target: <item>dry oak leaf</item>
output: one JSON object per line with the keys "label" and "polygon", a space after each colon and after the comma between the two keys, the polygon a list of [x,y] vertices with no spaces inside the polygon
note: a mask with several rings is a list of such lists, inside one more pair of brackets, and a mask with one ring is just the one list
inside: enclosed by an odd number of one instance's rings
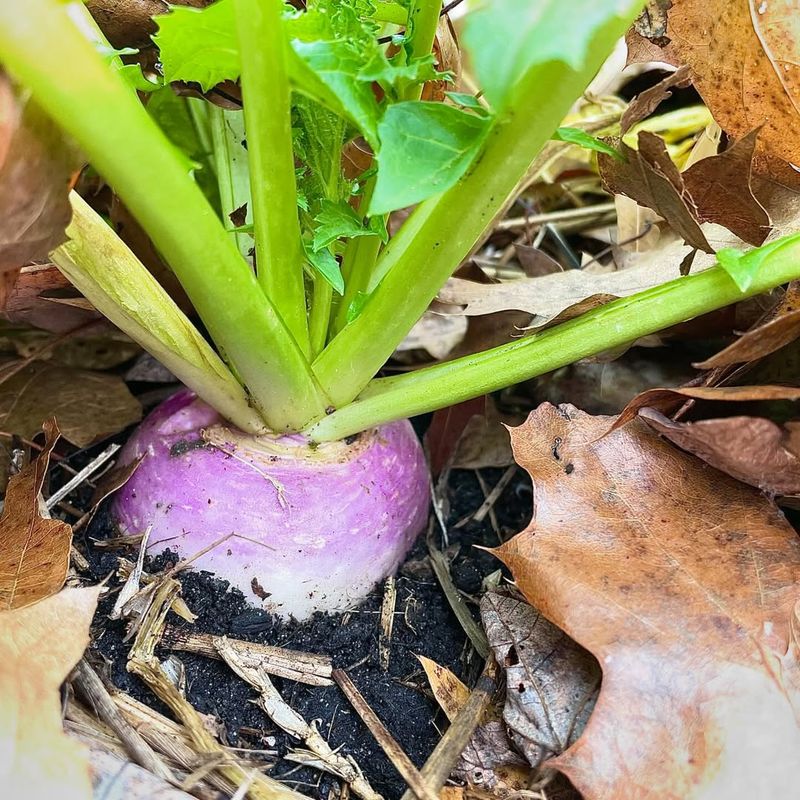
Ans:
{"label": "dry oak leaf", "polygon": [[85,749],[63,733],[59,688],[82,655],[89,642],[89,628],[96,606],[100,587],[68,588],[27,608],[0,612],[0,782],[3,798],[57,798],[61,800],[91,800],[92,792]]}
{"label": "dry oak leaf", "polygon": [[670,227],[692,247],[708,253],[713,251],[700,226],[697,210],[684,184],[681,173],[670,157],[663,139],[650,131],[640,131],[638,135],[638,146],[635,150],[617,138],[608,140],[625,156],[623,161],[599,153],[598,164],[604,187],[610,194],[624,194],[638,203],[655,211],[669,222]]}
{"label": "dry oak leaf", "polygon": [[789,423],[785,428],[766,418],[745,416],[738,416],[715,419],[705,419],[693,422],[675,422],[652,408],[642,408],[638,415],[654,430],[680,448],[695,455],[711,466],[741,481],[772,495],[800,495],[800,431],[797,427],[798,423]]}
{"label": "dry oak leaf", "polygon": [[63,586],[68,570],[72,530],[68,524],[60,520],[42,517],[40,512],[39,497],[49,463],[50,454],[59,436],[59,430],[53,419],[44,423],[46,439],[44,448],[38,457],[10,480],[0,521],[0,611],[24,607],[58,592]]}
{"label": "dry oak leaf", "polygon": [[30,438],[39,430],[42,419],[52,416],[57,417],[62,435],[71,443],[82,448],[121,431],[141,419],[142,409],[138,400],[131,394],[124,381],[116,375],[76,369],[49,362],[35,361],[4,379],[6,371],[17,370],[19,363],[5,364],[0,369],[0,430]]}
{"label": "dry oak leaf", "polygon": [[622,116],[620,122],[620,129],[622,134],[626,133],[632,126],[649,116],[657,109],[660,104],[671,97],[673,89],[684,88],[691,83],[691,77],[688,68],[683,67],[668,75],[658,83],[635,96],[631,101]]}
{"label": "dry oak leaf", "polygon": [[[437,295],[443,310],[446,305],[464,307],[452,313],[462,313],[469,317],[487,315],[513,310],[526,312],[534,316],[526,329],[538,328],[546,324],[566,320],[615,298],[628,296],[680,277],[680,263],[691,249],[676,240],[658,251],[626,254],[625,268],[613,270],[598,265],[531,278],[525,278],[490,284],[483,284],[459,278],[450,278]],[[704,226],[704,232],[715,247],[728,246],[727,242],[738,241],[716,226]],[[715,256],[702,253],[696,259],[692,270],[696,273],[716,264]]]}
{"label": "dry oak leaf", "polygon": [[721,224],[744,241],[757,246],[764,243],[771,231],[770,217],[764,207],[754,195],[751,184],[751,169],[759,130],[753,130],[719,154],[703,158],[693,164],[681,174],[683,181],[700,221]]}
{"label": "dry oak leaf", "polygon": [[667,45],[660,49],[654,45],[665,42],[663,38],[654,44],[632,32],[627,38],[634,60],[659,60],[690,68],[694,84],[720,127],[736,140],[763,124],[754,165],[757,171],[769,174],[784,185],[797,186],[800,181],[800,138],[796,135],[800,119],[800,69],[797,56],[800,40],[797,23],[798,9],[796,0],[673,0],[667,12]]}
{"label": "dry oak leaf", "polygon": [[674,413],[686,403],[693,400],[735,402],[755,402],[781,400],[794,401],[800,400],[800,388],[780,385],[766,385],[754,386],[695,386],[668,388],[652,388],[640,393],[630,401],[615,419],[610,430],[616,430],[631,421],[643,408],[650,407],[664,413]]}
{"label": "dry oak leaf", "polygon": [[611,193],[624,195],[659,214],[691,246],[705,252],[714,252],[700,224],[715,223],[725,227],[742,240],[760,246],[771,232],[769,215],[753,194],[751,183],[751,167],[758,131],[754,130],[721,153],[703,158],[681,173],[672,161],[663,140],[651,132],[641,131],[638,137],[638,149],[634,149],[616,139],[615,144],[627,159],[623,162],[601,153],[598,163],[605,188]]}
{"label": "dry oak leaf", "polygon": [[676,450],[638,421],[603,438],[612,418],[590,416],[570,406],[541,405],[512,435],[516,458],[530,473],[535,484],[536,514],[530,527],[496,551],[512,572],[525,597],[548,618],[597,657],[604,672],[600,695],[583,736],[563,754],[547,763],[564,772],[587,800],[721,800],[788,797],[800,771],[800,664],[791,622],[800,593],[800,538],[765,495],[714,470],[692,456]]}

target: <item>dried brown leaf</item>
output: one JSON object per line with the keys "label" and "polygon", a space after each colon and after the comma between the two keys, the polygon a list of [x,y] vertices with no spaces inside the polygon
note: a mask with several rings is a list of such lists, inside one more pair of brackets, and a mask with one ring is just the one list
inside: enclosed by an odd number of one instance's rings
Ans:
{"label": "dried brown leaf", "polygon": [[487,396],[485,404],[484,412],[474,416],[468,421],[458,441],[452,461],[451,467],[461,469],[480,469],[488,467],[506,467],[513,463],[513,454],[511,449],[510,438],[506,426],[519,424],[522,419],[520,415],[501,412],[491,396]]}
{"label": "dried brown leaf", "polygon": [[538,767],[545,759],[563,752],[582,732],[593,708],[601,671],[595,659],[531,606],[509,592],[491,590],[481,599],[481,615],[496,661],[506,669],[507,692],[503,718],[511,733],[511,738],[533,767]]}
{"label": "dried brown leaf", "polygon": [[447,668],[424,656],[417,655],[425,673],[432,691],[437,702],[449,720],[453,720],[469,698],[470,690],[460,679]]}
{"label": "dried brown leaf", "polygon": [[521,756],[513,748],[504,724],[496,719],[480,725],[475,731],[460,758],[454,774],[461,776],[472,786],[495,790],[513,788],[509,783],[520,775],[527,776],[530,772]]}
{"label": "dried brown leaf", "polygon": [[[673,242],[659,251],[627,254],[625,268],[613,271],[605,268],[570,270],[534,278],[526,278],[494,284],[481,284],[457,278],[450,278],[437,297],[442,304],[463,307],[460,312],[470,317],[495,314],[504,311],[514,310],[523,311],[534,316],[528,328],[536,328],[556,320],[561,321],[597,306],[610,299],[627,296],[680,277],[679,265],[688,251],[686,246],[678,242]],[[698,272],[712,265],[716,259],[702,254],[696,261],[693,271]]]}
{"label": "dried brown leaf", "polygon": [[667,12],[670,7],[672,0],[646,0],[644,8],[634,24],[634,30],[641,36],[656,40],[661,40],[666,37],[667,29]]}
{"label": "dried brown leaf", "polygon": [[449,72],[453,77],[453,81],[439,80],[426,82],[423,87],[421,99],[440,102],[444,101],[447,91],[450,91],[453,85],[458,84],[461,74],[461,55],[457,35],[449,16],[445,14],[440,16],[433,45],[433,55],[439,72]]}
{"label": "dried brown leaf", "polygon": [[541,406],[512,434],[516,458],[534,477],[537,516],[529,528],[498,550],[529,602],[597,657],[604,671],[598,703],[580,740],[550,764],[565,772],[587,800],[713,800],[736,797],[782,797],[795,782],[800,765],[800,733],[796,712],[800,698],[800,663],[789,625],[800,593],[800,539],[774,505],[760,492],[720,473],[660,439],[640,421],[603,438],[612,419],[589,416],[569,406]]}
{"label": "dried brown leaf", "polygon": [[675,422],[652,408],[642,408],[638,415],[654,430],[680,448],[693,454],[711,466],[743,482],[756,487],[772,495],[787,495],[800,494],[800,458],[791,448],[791,435],[785,428],[766,418],[739,416],[716,419],[706,419],[693,422]]}
{"label": "dried brown leaf", "polygon": [[700,226],[697,211],[685,185],[680,172],[673,162],[662,139],[649,131],[640,131],[636,150],[619,141],[613,142],[626,159],[622,161],[603,154],[598,155],[598,163],[604,186],[611,194],[624,194],[638,203],[657,212],[690,246],[708,253],[714,252]]}
{"label": "dried brown leaf", "polygon": [[652,114],[660,104],[672,96],[672,89],[679,88],[684,88],[691,83],[691,77],[687,67],[682,67],[669,75],[658,83],[642,92],[633,98],[622,116],[620,123],[621,133],[625,133],[634,125]]}
{"label": "dried brown leaf", "polygon": [[730,345],[710,358],[694,365],[701,369],[714,369],[757,360],[777,351],[800,337],[800,282],[794,282],[787,287],[785,295],[766,321],[746,332]]}
{"label": "dried brown leaf", "polygon": [[673,0],[668,10],[666,38],[660,37],[652,42],[638,39],[639,33],[628,38],[635,59],[667,61],[675,65],[686,65],[690,68],[694,84],[719,124],[732,138],[739,139],[763,123],[754,166],[757,171],[771,175],[776,181],[795,187],[800,181],[800,140],[796,135],[800,114],[800,83],[797,55],[798,43],[796,0]]}
{"label": "dried brown leaf", "polygon": [[73,369],[46,362],[34,362],[4,381],[0,371],[0,430],[30,438],[38,431],[43,419],[54,416],[58,419],[62,436],[78,447],[84,447],[122,430],[141,419],[141,406],[121,379],[114,375]]}
{"label": "dried brown leaf", "polygon": [[71,208],[67,198],[75,160],[74,153],[64,144],[62,135],[55,125],[33,102],[27,94],[17,99],[7,76],[0,72],[0,271],[19,268],[31,260],[46,258],[50,251],[65,240],[65,230],[71,218]]}
{"label": "dried brown leaf", "polygon": [[89,642],[89,628],[98,599],[99,587],[77,589],[68,588],[29,607],[0,612],[0,738],[3,744],[3,757],[0,761],[0,778],[4,798],[57,798],[61,800],[91,800],[92,792],[85,749],[63,734],[59,688],[81,656]]}
{"label": "dried brown leaf", "polygon": [[449,314],[439,314],[432,311],[426,311],[421,318],[417,321],[397,348],[398,352],[425,350],[434,359],[441,360],[447,357],[459,343],[463,340],[467,330],[467,321],[460,317]]}
{"label": "dried brown leaf", "polygon": [[700,221],[722,225],[746,242],[757,246],[763,244],[771,230],[770,218],[766,210],[754,195],[751,186],[751,168],[759,131],[757,129],[750,132],[720,154],[701,159],[682,173],[683,181]]}
{"label": "dried brown leaf", "polygon": [[62,334],[93,322],[99,327],[110,327],[96,310],[83,308],[54,301],[55,297],[62,298],[67,292],[73,295],[78,293],[54,264],[36,264],[23,267],[20,271],[12,270],[0,273],[0,317],[13,323],[28,325],[44,330]]}
{"label": "dried brown leaf", "polygon": [[465,429],[474,416],[485,416],[488,401],[487,397],[482,396],[438,410],[433,414],[430,426],[425,433],[424,441],[425,447],[432,473],[435,477],[451,462]]}
{"label": "dried brown leaf", "polygon": [[0,611],[25,607],[57,592],[62,588],[67,574],[72,533],[70,526],[61,520],[46,518],[41,515],[39,499],[49,463],[50,454],[60,434],[54,419],[44,423],[46,439],[44,448],[38,457],[10,480],[0,521]]}
{"label": "dried brown leaf", "polygon": [[616,430],[634,419],[641,409],[650,407],[664,413],[673,413],[690,400],[741,402],[749,402],[779,400],[800,400],[800,388],[784,386],[767,385],[763,386],[709,386],[662,388],[655,388],[644,391],[632,399],[621,412],[614,422],[611,430]]}
{"label": "dried brown leaf", "polygon": [[517,258],[521,266],[527,277],[538,277],[544,275],[561,272],[563,268],[559,263],[541,249],[531,245],[515,243],[514,247]]}
{"label": "dried brown leaf", "polygon": [[[482,787],[501,794],[526,788],[530,777],[530,770],[521,756],[513,748],[504,723],[500,722],[500,711],[494,705],[490,705],[461,755],[453,776],[465,781],[472,787]],[[470,690],[450,670],[423,656],[417,656],[422,665],[436,699],[451,722],[470,698]]]}

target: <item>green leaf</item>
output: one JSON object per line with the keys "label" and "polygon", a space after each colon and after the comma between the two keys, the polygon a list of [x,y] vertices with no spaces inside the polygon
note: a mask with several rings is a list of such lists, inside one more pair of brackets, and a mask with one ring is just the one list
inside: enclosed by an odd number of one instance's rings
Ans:
{"label": "green leaf", "polygon": [[322,210],[314,219],[317,224],[312,243],[312,248],[315,253],[326,247],[337,239],[379,235],[378,231],[365,227],[357,213],[347,204],[343,202],[335,203],[329,200],[323,200],[321,204]]}
{"label": "green leaf", "polygon": [[477,97],[471,94],[458,92],[446,92],[445,95],[455,103],[458,105],[470,110],[481,111],[486,111],[486,110]]}
{"label": "green leaf", "polygon": [[[361,0],[335,1],[327,11],[320,5],[299,15],[292,11],[284,21],[292,46],[287,55],[287,67],[293,87],[352,122],[373,146],[377,145],[376,127],[380,112],[369,81],[359,77],[359,73],[372,58],[375,50],[379,49],[372,33],[374,26],[359,17],[374,11],[374,6]],[[172,5],[170,14],[154,16],[160,30],[152,37],[159,49],[165,81],[181,80],[199,83],[204,92],[224,80],[237,80],[242,70],[235,27],[235,13],[232,0],[220,0],[203,9]]]}
{"label": "green leaf", "polygon": [[559,127],[551,139],[579,146],[583,148],[608,155],[620,161],[625,161],[623,154],[605,142],[580,129],[571,127]]}
{"label": "green leaf", "polygon": [[339,295],[344,295],[344,280],[337,260],[327,248],[315,252],[312,247],[305,239],[303,243],[305,255],[308,262],[316,272],[324,278]]}
{"label": "green leaf", "polygon": [[378,176],[369,211],[370,215],[382,214],[417,203],[454,185],[466,171],[479,150],[490,125],[490,120],[440,103],[409,101],[389,106],[378,127],[381,145],[378,157]]}
{"label": "green leaf", "polygon": [[519,81],[534,67],[557,61],[579,70],[584,63],[596,33],[615,18],[626,18],[642,6],[641,0],[495,0],[483,0],[467,17],[463,40],[470,54],[481,87],[494,108],[499,111],[510,104]]}
{"label": "green leaf", "polygon": [[139,50],[132,48],[117,49],[101,41],[94,41],[95,48],[108,64],[119,73],[128,85],[135,90],[145,93],[154,92],[163,86],[163,80],[151,81],[143,74],[141,66],[137,63],[127,64],[121,61],[121,56],[138,54]]}
{"label": "green leaf", "polygon": [[383,50],[376,48],[370,61],[363,66],[358,74],[359,79],[366,81],[380,83],[383,88],[397,90],[413,84],[418,84],[437,79],[447,77],[449,73],[438,73],[435,66],[433,55],[413,59],[407,63],[401,63],[406,54],[399,53],[391,59],[387,58]]}
{"label": "green leaf", "polygon": [[241,67],[235,28],[234,8],[231,0],[221,0],[203,9],[180,6],[172,6],[169,14],[153,17],[159,26],[158,32],[152,37],[160,52],[160,59],[165,80],[169,82],[179,80],[199,83],[205,92],[224,80],[236,80],[239,76]]}
{"label": "green leaf", "polygon": [[359,79],[358,75],[363,65],[360,55],[346,41],[328,41],[306,42],[295,40],[292,44],[295,52],[300,58],[338,99],[344,111],[374,147],[377,142],[377,123],[380,115],[377,101],[369,82]]}

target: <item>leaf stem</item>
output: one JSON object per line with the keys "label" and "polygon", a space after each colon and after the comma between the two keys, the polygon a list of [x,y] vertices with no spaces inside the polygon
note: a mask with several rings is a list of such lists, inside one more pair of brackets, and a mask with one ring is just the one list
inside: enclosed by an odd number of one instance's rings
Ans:
{"label": "leaf stem", "polygon": [[[208,103],[208,108],[214,165],[219,193],[221,210],[224,224],[233,224],[230,220],[230,214],[251,200],[247,154],[242,144],[245,137],[242,113],[229,111]],[[241,255],[250,262],[249,252],[252,247],[252,238],[244,233],[231,234]]]}
{"label": "leaf stem", "polygon": [[[442,0],[414,0],[409,11],[408,20],[409,31],[407,35],[408,41],[407,45],[410,59],[423,57],[429,55],[433,48],[442,7]],[[423,88],[422,84],[410,86],[403,99],[410,100],[420,100]]]}
{"label": "leaf stem", "polygon": [[36,101],[79,145],[135,216],[178,277],[213,338],[245,384],[252,403],[274,430],[297,429],[324,411],[329,402],[320,392],[305,358],[199,188],[185,170],[180,156],[117,72],[112,71],[69,16],[70,7],[57,0],[29,0],[23,6],[0,2],[0,59],[17,80],[31,90]]}
{"label": "leaf stem", "polygon": [[727,272],[718,266],[698,274],[680,278],[626,298],[619,299],[567,322],[484,352],[460,358],[402,375],[372,381],[359,398],[347,406],[320,420],[307,431],[316,442],[339,439],[392,420],[436,410],[546,373],[579,360],[632,342],[644,336],[761,293],[800,277],[800,237],[794,235],[782,246],[765,256],[755,280],[746,291],[741,291]]}
{"label": "leaf stem", "polygon": [[320,275],[314,275],[314,286],[309,323],[311,346],[311,354],[317,354],[322,351],[326,343],[332,305],[333,290],[330,284]]}
{"label": "leaf stem", "polygon": [[[342,273],[345,285],[345,293],[339,300],[332,327],[334,335],[345,327],[350,307],[360,292],[367,292],[382,244],[379,237],[368,237],[354,237],[348,241],[342,260]],[[377,179],[373,175],[365,183],[358,210],[362,218],[369,206]]]}
{"label": "leaf stem", "polygon": [[258,280],[302,350],[308,353],[309,343],[300,228],[297,210],[297,193],[292,141],[290,87],[287,72],[286,43],[281,20],[282,2],[278,0],[234,0],[241,65],[241,78],[247,136]]}

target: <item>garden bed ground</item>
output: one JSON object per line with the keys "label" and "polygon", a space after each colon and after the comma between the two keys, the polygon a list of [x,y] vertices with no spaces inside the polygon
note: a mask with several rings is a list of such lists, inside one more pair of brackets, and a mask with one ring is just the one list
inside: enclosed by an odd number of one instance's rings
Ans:
{"label": "garden bed ground", "polygon": [[[316,616],[306,623],[284,622],[246,604],[242,595],[203,571],[182,573],[183,597],[198,619],[192,629],[332,656],[335,666],[344,669],[415,764],[422,765],[438,741],[447,722],[433,698],[416,655],[424,655],[458,674],[469,686],[474,682],[479,664],[428,562],[425,540],[421,537],[398,574],[396,613],[387,672],[380,667],[378,648],[382,594],[379,589],[354,612]],[[221,662],[187,653],[176,653],[186,668],[186,696],[198,711],[218,717],[232,746],[272,751],[267,760],[276,762],[270,774],[310,796],[327,798],[339,782],[324,774],[282,759],[298,743],[278,729],[253,702],[257,694]],[[497,529],[488,517],[482,522],[470,521],[458,528],[454,524],[475,512],[485,499],[474,471],[452,471],[447,490],[450,502],[448,553],[455,585],[467,596],[479,596],[483,579],[501,566],[490,553],[476,547],[490,547],[523,528],[530,518],[532,493],[529,477],[519,469],[494,506]],[[334,748],[340,746],[357,760],[376,790],[390,800],[401,797],[406,785],[337,687],[312,687],[276,678],[282,697],[308,721],[318,720],[319,730]],[[143,683],[125,670],[130,643],[124,641],[125,624],[108,619],[112,596],[98,615],[94,633],[94,654],[109,661],[109,677],[115,686],[159,710],[166,711]],[[95,579],[102,579],[115,570],[119,553],[93,547],[92,541],[105,538],[113,532],[107,516],[100,514],[88,529],[83,542]],[[496,485],[504,470],[482,470],[487,486]],[[152,570],[166,565],[167,554],[149,565]],[[172,622],[187,625],[173,616]]]}

